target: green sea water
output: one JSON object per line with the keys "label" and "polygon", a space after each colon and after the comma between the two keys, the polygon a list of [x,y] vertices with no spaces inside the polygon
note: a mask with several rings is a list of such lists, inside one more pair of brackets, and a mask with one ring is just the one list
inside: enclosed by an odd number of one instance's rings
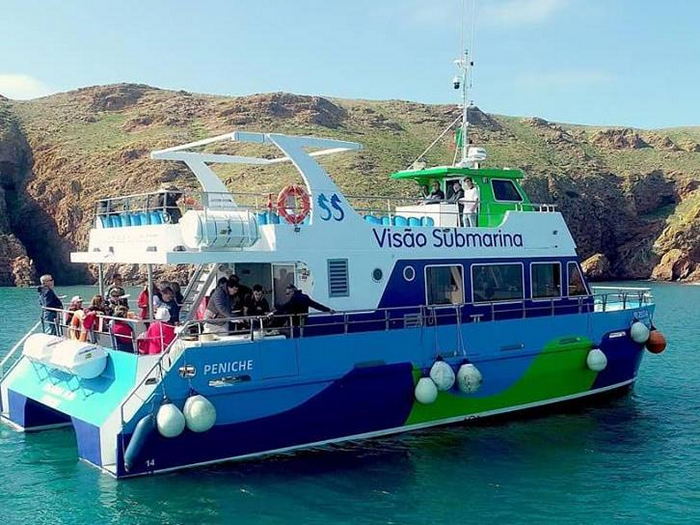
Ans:
{"label": "green sea water", "polygon": [[[636,283],[640,286],[651,286],[657,302],[656,322],[669,338],[669,349],[659,356],[645,355],[634,393],[592,408],[486,426],[459,425],[244,463],[235,463],[119,482],[77,459],[74,437],[70,428],[24,435],[0,425],[0,506],[3,523],[63,523],[72,524],[139,523],[457,523],[613,523],[700,523],[700,286]],[[0,355],[38,319],[35,290],[0,288]],[[59,294],[91,296],[89,287],[59,288]]]}

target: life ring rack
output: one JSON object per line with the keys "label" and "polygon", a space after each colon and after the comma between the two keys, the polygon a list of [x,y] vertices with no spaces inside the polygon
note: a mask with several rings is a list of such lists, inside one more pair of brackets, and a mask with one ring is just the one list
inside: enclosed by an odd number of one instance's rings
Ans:
{"label": "life ring rack", "polygon": [[[300,224],[309,214],[311,205],[309,195],[302,186],[295,184],[291,184],[284,188],[278,195],[276,206],[278,214],[290,224]],[[302,205],[291,210],[287,206],[287,201],[289,197],[295,197]]]}

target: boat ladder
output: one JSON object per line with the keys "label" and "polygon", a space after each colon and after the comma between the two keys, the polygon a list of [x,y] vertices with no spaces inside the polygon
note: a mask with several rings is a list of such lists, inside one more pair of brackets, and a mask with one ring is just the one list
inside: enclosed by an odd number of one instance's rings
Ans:
{"label": "boat ladder", "polygon": [[216,274],[216,264],[200,264],[196,269],[189,281],[183,295],[183,302],[181,306],[181,313],[180,318],[183,322],[191,319],[194,317],[197,307],[210,287]]}

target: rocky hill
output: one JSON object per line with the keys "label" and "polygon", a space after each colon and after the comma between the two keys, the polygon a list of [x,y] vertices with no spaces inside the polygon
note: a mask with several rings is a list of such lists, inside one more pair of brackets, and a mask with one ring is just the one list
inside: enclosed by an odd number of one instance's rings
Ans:
{"label": "rocky hill", "polygon": [[[165,181],[176,181],[179,186],[196,188],[194,179],[181,164],[148,160],[149,151],[237,129],[321,135],[361,142],[366,146],[361,153],[331,158],[324,163],[344,191],[353,194],[413,195],[417,189],[410,184],[388,180],[387,173],[407,166],[457,114],[453,107],[398,101],[345,100],[280,93],[235,97],[210,96],[162,90],[143,85],[124,84],[86,88],[30,101],[13,101],[0,97],[0,285],[28,284],[40,273],[52,272],[62,284],[85,282],[93,278],[87,268],[67,263],[70,250],[84,248],[98,198],[152,190]],[[589,274],[595,278],[651,278],[667,280],[700,280],[700,128],[649,130],[592,127],[558,124],[540,119],[488,115],[475,110],[472,115],[475,142],[488,148],[491,166],[522,167],[528,174],[526,184],[533,201],[558,203],[570,226]],[[235,191],[276,191],[295,176],[292,169],[281,167],[269,173],[256,169],[230,169],[220,172]],[[448,139],[427,157],[428,164],[450,164],[453,153]]]}

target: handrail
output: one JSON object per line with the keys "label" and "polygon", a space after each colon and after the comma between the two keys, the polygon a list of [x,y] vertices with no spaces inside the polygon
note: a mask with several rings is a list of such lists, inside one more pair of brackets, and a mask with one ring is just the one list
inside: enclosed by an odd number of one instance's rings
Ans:
{"label": "handrail", "polygon": [[[561,296],[542,300],[522,299],[518,301],[510,301],[475,303],[462,303],[455,305],[420,305],[354,310],[293,315],[243,316],[202,320],[188,320],[177,333],[175,338],[121,404],[120,411],[122,425],[127,422],[124,419],[124,408],[138,393],[142,387],[157,370],[160,374],[160,381],[174,363],[170,358],[176,343],[192,335],[188,329],[197,325],[197,335],[209,333],[202,330],[204,324],[215,322],[226,326],[229,321],[248,324],[249,328],[241,330],[238,334],[250,333],[250,343],[255,341],[254,333],[257,325],[262,327],[263,321],[271,319],[285,319],[288,324],[279,329],[292,331],[294,337],[304,338],[304,332],[314,328],[344,327],[338,333],[348,333],[348,327],[372,324],[382,324],[384,330],[392,330],[392,323],[406,321],[404,317],[390,317],[392,311],[404,311],[411,315],[419,315],[416,326],[424,326],[449,318],[462,319],[465,307],[469,306],[486,310],[471,314],[472,322],[494,321],[500,317],[517,313],[524,318],[530,313],[546,313],[543,315],[555,315],[558,311],[577,309],[581,313],[591,313],[600,303],[604,306],[615,303],[608,302],[606,297],[602,302],[598,302],[601,298],[595,295]],[[352,319],[350,314],[372,314],[384,311],[384,316],[367,319]],[[650,303],[650,295],[638,296],[638,307]],[[327,317],[329,322],[308,324],[308,319]],[[554,304],[564,300],[576,301],[573,304]],[[630,304],[623,301],[624,309]],[[300,322],[302,318],[307,319],[307,323]],[[526,305],[527,301],[535,304]]]}
{"label": "handrail", "polygon": [[[39,319],[33,326],[10,350],[0,362],[0,380],[6,376],[4,369],[5,365],[9,360],[17,351],[26,340],[29,336],[33,334],[41,324],[43,322]],[[7,372],[8,373],[12,371],[18,360],[15,361]]]}
{"label": "handrail", "polygon": [[[235,198],[242,197],[244,202],[237,202],[236,208],[241,210],[258,211],[273,210],[275,206],[271,204],[276,200],[276,194],[272,192],[212,192],[173,190],[161,190],[153,192],[133,194],[122,196],[105,198],[98,201],[96,209],[97,217],[116,215],[123,213],[145,212],[161,210],[165,212],[174,207],[187,211],[189,209],[200,209],[204,203],[210,202],[210,198],[216,196],[225,196],[228,203],[231,197]],[[384,213],[392,213],[392,204],[398,206],[440,204],[453,204],[444,199],[440,201],[431,201],[422,196],[381,196],[359,195],[344,195],[347,202],[356,201],[358,206],[353,205],[356,211],[376,211]],[[491,204],[512,204],[515,211],[542,212],[551,212],[556,211],[558,205],[547,203],[529,203],[517,202],[495,203],[480,201],[469,201],[461,199],[460,204],[474,202],[485,204],[488,209]],[[180,202],[174,206],[168,205],[164,198],[160,205],[156,205],[153,199],[169,193],[180,195]],[[370,206],[365,205],[373,202],[381,202],[381,207]],[[492,215],[502,215],[502,210]]]}
{"label": "handrail", "polygon": [[647,287],[627,287],[605,286],[597,286],[593,285],[590,287],[594,290],[610,290],[625,291],[650,292],[651,288]]}

